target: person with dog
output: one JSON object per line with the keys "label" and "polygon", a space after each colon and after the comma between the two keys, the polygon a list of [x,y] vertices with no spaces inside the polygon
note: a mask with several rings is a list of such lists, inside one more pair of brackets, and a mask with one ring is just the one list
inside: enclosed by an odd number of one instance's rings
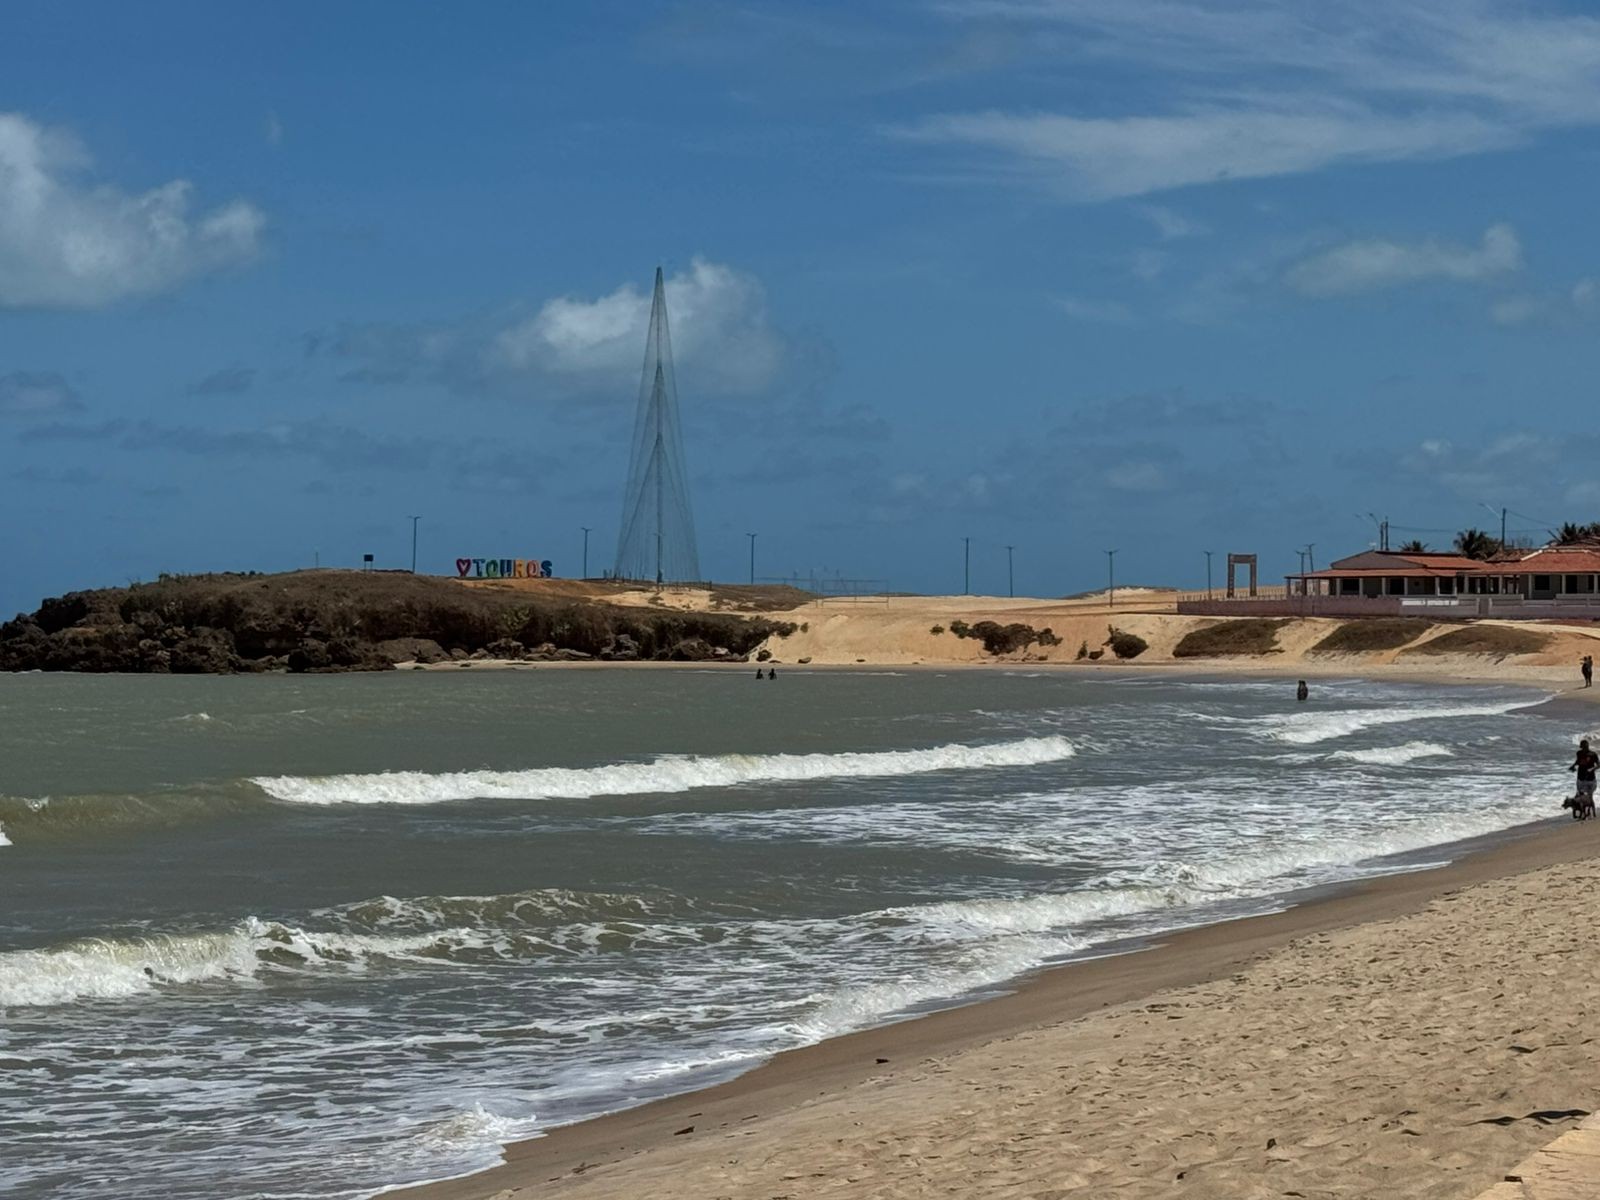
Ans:
{"label": "person with dog", "polygon": [[1576,772],[1576,794],[1570,802],[1575,819],[1585,819],[1594,815],[1594,796],[1596,785],[1596,771],[1600,764],[1600,756],[1590,749],[1588,739],[1582,739],[1573,762],[1568,769]]}

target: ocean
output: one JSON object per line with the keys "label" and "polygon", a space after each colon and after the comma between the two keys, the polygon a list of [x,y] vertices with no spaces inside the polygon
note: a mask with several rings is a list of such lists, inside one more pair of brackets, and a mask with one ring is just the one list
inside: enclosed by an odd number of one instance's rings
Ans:
{"label": "ocean", "polygon": [[0,676],[0,1192],[17,1197],[351,1197],[493,1165],[502,1141],[727,1077],[787,1048],[1002,990],[1020,974],[1118,940],[1280,907],[1286,892],[1447,859],[1445,844],[1559,814],[1575,729],[1539,710],[1542,691],[1318,680],[1302,705],[1290,681],[1051,671],[784,671],[772,682],[733,670],[559,670],[293,677]]}

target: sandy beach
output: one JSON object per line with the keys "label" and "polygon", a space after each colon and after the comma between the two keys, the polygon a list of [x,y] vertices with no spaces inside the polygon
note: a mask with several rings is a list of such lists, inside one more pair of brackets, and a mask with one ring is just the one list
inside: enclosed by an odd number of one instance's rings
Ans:
{"label": "sandy beach", "polygon": [[1382,878],[1271,915],[1182,932],[1147,950],[1060,967],[1029,979],[1013,995],[795,1051],[731,1083],[565,1129],[508,1148],[506,1165],[480,1175],[396,1193],[418,1200],[566,1196],[611,1200],[644,1196],[693,1198],[1014,1196],[1045,1200],[1073,1197],[1474,1197],[1529,1152],[1571,1127],[1600,1101],[1587,1026],[1600,980],[1590,932],[1600,913],[1600,827],[1553,820],[1438,869]]}

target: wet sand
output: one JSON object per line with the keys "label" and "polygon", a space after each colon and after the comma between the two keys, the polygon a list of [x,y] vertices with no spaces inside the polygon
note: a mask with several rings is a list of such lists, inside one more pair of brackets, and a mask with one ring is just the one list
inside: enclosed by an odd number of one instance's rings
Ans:
{"label": "wet sand", "polygon": [[1600,1000],[1600,960],[1590,932],[1600,920],[1600,824],[1553,819],[1504,836],[1443,868],[1380,878],[1309,897],[1284,912],[1179,932],[1136,952],[1067,964],[1024,979],[1012,994],[789,1052],[736,1080],[511,1144],[503,1166],[470,1177],[389,1193],[421,1200],[579,1196],[593,1199],[998,1196],[1059,1200],[1069,1197],[1473,1197],[1600,1103],[1600,1075],[1587,1027]]}

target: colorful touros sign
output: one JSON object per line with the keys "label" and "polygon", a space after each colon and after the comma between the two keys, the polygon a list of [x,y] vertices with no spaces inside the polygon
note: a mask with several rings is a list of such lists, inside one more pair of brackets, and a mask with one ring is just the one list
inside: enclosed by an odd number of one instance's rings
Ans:
{"label": "colorful touros sign", "polygon": [[460,578],[553,578],[553,568],[551,560],[483,558],[457,558],[455,562]]}

